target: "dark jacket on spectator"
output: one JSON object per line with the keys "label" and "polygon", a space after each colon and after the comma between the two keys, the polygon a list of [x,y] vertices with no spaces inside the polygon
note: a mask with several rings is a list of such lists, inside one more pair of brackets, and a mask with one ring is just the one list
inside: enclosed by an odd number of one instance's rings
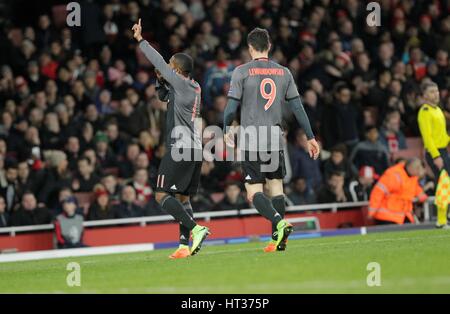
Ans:
{"label": "dark jacket on spectator", "polygon": [[109,205],[104,208],[103,208],[96,202],[94,202],[89,208],[88,216],[88,220],[96,220],[113,219],[114,217],[114,213],[113,208]]}
{"label": "dark jacket on spectator", "polygon": [[322,181],[322,175],[320,171],[319,162],[318,160],[313,160],[306,151],[302,148],[295,147],[295,148],[291,150],[291,163],[293,170],[293,177],[302,177],[306,178],[307,186],[310,188],[314,188],[320,185]]}
{"label": "dark jacket on spectator", "polygon": [[236,203],[231,203],[229,199],[225,196],[225,197],[222,201],[218,203],[216,209],[219,210],[237,210],[250,208],[250,206],[242,195],[239,195],[239,196]]}
{"label": "dark jacket on spectator", "polygon": [[19,189],[18,184],[16,183],[7,182],[7,184],[4,188],[0,188],[0,195],[4,198],[6,205],[6,211],[12,211],[17,203],[18,203],[20,198],[19,197],[20,192]]}
{"label": "dark jacket on spectator", "polygon": [[46,204],[49,208],[53,208],[57,206],[58,202],[58,194],[60,189],[64,187],[71,187],[71,178],[69,174],[62,176],[54,169],[46,169],[44,177],[43,185],[38,195],[38,201]]}
{"label": "dark jacket on spectator", "polygon": [[143,215],[143,209],[138,205],[133,203],[129,203],[121,202],[121,203],[115,206],[114,207],[114,218],[123,218],[142,217]]}
{"label": "dark jacket on spectator", "polygon": [[91,174],[90,178],[89,179],[85,179],[84,177],[80,175],[76,176],[77,177],[73,180],[78,180],[79,184],[79,188],[74,190],[76,190],[76,192],[92,192],[95,185],[100,182],[100,179],[95,174]]}
{"label": "dark jacket on spectator", "polygon": [[[318,203],[334,203],[338,202],[336,196],[336,194],[327,186],[323,186],[319,191],[318,193],[317,200]],[[349,192],[346,188],[344,188],[344,192],[346,197],[346,202],[351,202],[352,200],[351,196]]]}
{"label": "dark jacket on spectator", "polygon": [[116,155],[111,151],[113,150],[108,150],[105,155],[106,156],[99,156],[101,155],[97,154],[97,161],[101,166],[103,169],[108,168],[113,168],[117,167],[117,160]]}
{"label": "dark jacket on spectator", "polygon": [[307,189],[302,193],[301,193],[294,191],[287,195],[289,201],[294,205],[299,205],[314,204],[316,201],[316,197],[312,189]]}
{"label": "dark jacket on spectator", "polygon": [[355,174],[352,168],[350,163],[345,159],[339,164],[334,164],[331,159],[326,160],[323,166],[324,174],[326,181],[332,173],[337,171],[340,172],[345,173],[345,179],[348,180],[352,178]]}
{"label": "dark jacket on spectator", "polygon": [[389,155],[386,148],[378,141],[374,143],[366,140],[357,144],[354,148],[350,156],[350,160],[355,168],[354,167],[355,174],[363,166],[369,166],[374,167],[377,174],[382,174],[387,168],[389,164]]}
{"label": "dark jacket on spectator", "polygon": [[358,180],[353,180],[355,181],[350,182],[348,190],[352,198],[351,200],[355,202],[360,201],[368,201],[372,187],[365,188],[362,184],[360,184]]}
{"label": "dark jacket on spectator", "polygon": [[19,177],[18,182],[18,193],[20,199],[24,193],[28,191],[35,193],[38,191],[39,187],[42,182],[43,172],[39,170],[40,171],[34,171],[30,170],[30,172],[28,176],[25,181],[21,181]]}
{"label": "dark jacket on spectator", "polygon": [[6,212],[0,214],[0,228],[4,227],[8,227],[10,224],[10,217],[8,213]]}
{"label": "dark jacket on spectator", "polygon": [[51,222],[51,216],[49,210],[46,208],[42,208],[38,207],[33,210],[27,210],[20,208],[12,214],[11,219],[11,226],[21,226],[34,225],[47,224]]}
{"label": "dark jacket on spectator", "polygon": [[124,160],[124,161],[119,163],[119,177],[127,179],[132,177],[134,174],[134,164],[128,160]]}

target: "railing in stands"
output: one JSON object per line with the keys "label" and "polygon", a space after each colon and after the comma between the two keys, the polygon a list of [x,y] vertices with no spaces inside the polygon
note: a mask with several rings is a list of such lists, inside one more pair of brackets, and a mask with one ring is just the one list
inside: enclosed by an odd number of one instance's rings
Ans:
{"label": "railing in stands", "polygon": [[[144,226],[149,223],[173,221],[173,217],[169,215],[161,215],[159,216],[154,216],[130,218],[89,221],[84,222],[85,227],[115,226],[119,225],[138,224]],[[345,203],[333,203],[291,206],[287,207],[286,211],[291,212],[318,211],[329,210],[334,213],[340,209],[361,207],[368,206],[368,202],[347,202]],[[194,218],[199,219],[204,219],[208,221],[212,218],[223,217],[231,217],[252,215],[257,213],[256,209],[250,207],[250,209],[207,212],[194,213]],[[53,224],[44,224],[46,225],[24,226],[0,228],[0,234],[9,234],[14,237],[16,233],[53,230],[54,228]],[[425,221],[430,221],[430,208],[429,203],[434,200],[434,197],[430,197],[424,207],[424,215]]]}

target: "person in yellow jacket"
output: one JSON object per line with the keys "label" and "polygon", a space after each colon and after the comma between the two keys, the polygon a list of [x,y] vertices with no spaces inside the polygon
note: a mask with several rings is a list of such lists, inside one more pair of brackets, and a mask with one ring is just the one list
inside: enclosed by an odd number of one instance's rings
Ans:
{"label": "person in yellow jacket", "polygon": [[405,162],[401,162],[387,169],[380,178],[372,190],[369,201],[369,216],[373,218],[377,224],[403,224],[407,222],[415,223],[413,211],[413,203],[417,201],[423,202],[428,198],[419,183],[419,179],[424,176],[425,172],[421,160],[416,157]]}
{"label": "person in yellow jacket", "polygon": [[418,122],[423,141],[426,151],[426,159],[434,174],[436,182],[438,181],[440,170],[445,169],[450,174],[450,160],[448,154],[447,148],[450,138],[447,132],[446,119],[443,111],[439,106],[440,99],[438,85],[433,82],[426,82],[421,85],[422,96],[425,103],[421,107],[418,114]]}

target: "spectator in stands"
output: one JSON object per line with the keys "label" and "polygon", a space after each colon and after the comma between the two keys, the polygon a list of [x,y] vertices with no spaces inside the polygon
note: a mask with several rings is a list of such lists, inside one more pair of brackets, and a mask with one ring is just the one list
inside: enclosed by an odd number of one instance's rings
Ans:
{"label": "spectator in stands", "polygon": [[378,179],[378,175],[376,175],[374,168],[369,166],[363,166],[360,170],[357,179],[350,182],[348,188],[350,194],[352,199],[352,201],[356,202],[361,201],[368,201],[371,190],[376,179]]}
{"label": "spectator in stands", "polygon": [[226,183],[225,187],[224,196],[223,200],[218,203],[216,209],[219,210],[236,210],[245,209],[250,207],[244,196],[242,195],[242,191],[239,182],[231,181]]}
{"label": "spectator in stands", "polygon": [[119,129],[117,123],[113,122],[109,122],[111,123],[108,123],[106,128],[106,132],[108,139],[108,144],[115,156],[120,156],[124,154],[126,147],[126,139],[119,133]]}
{"label": "spectator in stands", "polygon": [[345,186],[345,178],[344,173],[340,172],[333,172],[327,181],[327,184],[320,189],[318,193],[317,199],[318,203],[336,203],[349,202],[351,201],[351,197],[349,192]]}
{"label": "spectator in stands", "polygon": [[207,106],[211,106],[213,102],[212,99],[218,96],[225,95],[230,82],[231,76],[234,66],[231,62],[227,61],[227,55],[225,51],[222,47],[219,47],[216,52],[216,60],[214,64],[208,68],[205,73],[203,90],[207,91],[204,95],[205,103]]}
{"label": "spectator in stands", "polygon": [[366,140],[359,143],[355,146],[350,156],[350,160],[354,168],[355,174],[363,166],[372,166],[375,170],[376,174],[382,174],[389,165],[389,155],[386,147],[381,144],[379,140],[379,133],[376,126],[367,126],[365,134]]}
{"label": "spectator in stands", "polygon": [[400,128],[401,126],[401,116],[399,111],[395,110],[394,111],[388,112],[384,121],[383,125],[380,129],[380,141],[386,148],[390,154],[397,152],[399,150],[407,149],[406,139],[403,133]]}
{"label": "spectator in stands", "polygon": [[84,229],[83,224],[84,220],[83,216],[76,213],[77,205],[75,197],[71,196],[65,199],[64,199],[62,203],[63,207],[63,212],[57,216],[54,222],[57,242],[57,247],[60,249],[75,248],[84,247],[83,238]]}
{"label": "spectator in stands", "polygon": [[[90,148],[89,148],[84,151],[82,157],[80,158],[86,158],[89,160],[90,164],[94,170],[93,169],[93,174],[97,176],[97,177],[101,177],[103,174],[103,170],[100,164],[98,163],[97,156],[94,149]],[[78,162],[77,165],[78,167]]]}
{"label": "spectator in stands", "polygon": [[135,143],[130,143],[127,147],[126,151],[125,160],[120,163],[119,166],[119,177],[127,179],[132,177],[134,173],[134,168],[136,159],[140,152],[139,145]]}
{"label": "spectator in stands", "polygon": [[321,124],[322,124],[323,106],[320,99],[315,91],[311,88],[305,92],[303,101],[304,107],[311,124],[312,129],[315,134],[320,134]]}
{"label": "spectator in stands", "polygon": [[148,170],[150,166],[148,154],[144,152],[142,152],[138,154],[135,160],[134,167],[134,168],[136,171],[142,169]]}
{"label": "spectator in stands", "polygon": [[25,192],[23,196],[22,195],[21,205],[18,210],[12,213],[11,218],[11,225],[16,226],[37,225],[50,223],[51,217],[49,210],[46,208],[37,206],[37,201],[34,195],[30,192]]}
{"label": "spectator in stands", "polygon": [[79,140],[76,136],[72,136],[67,139],[67,142],[65,148],[65,152],[67,156],[68,162],[68,166],[71,171],[76,171],[77,167],[77,160],[81,157],[80,144]]}
{"label": "spectator in stands", "polygon": [[369,216],[375,220],[377,224],[395,224],[414,223],[415,221],[413,210],[413,203],[419,202],[423,203],[428,198],[419,184],[419,179],[424,176],[425,172],[421,159],[414,158],[405,162],[401,162],[389,168],[383,173],[381,177],[374,187],[370,195]]}
{"label": "spectator in stands", "polygon": [[10,221],[10,216],[8,212],[6,212],[6,204],[4,199],[1,195],[0,198],[0,228],[7,227],[9,226]]}
{"label": "spectator in stands", "polygon": [[17,203],[20,194],[18,184],[18,177],[17,162],[13,161],[9,161],[6,166],[6,179],[7,183],[5,187],[0,191],[0,195],[5,199],[6,203],[6,209],[8,212],[12,211]]}
{"label": "spectator in stands", "polygon": [[29,165],[27,161],[23,161],[18,163],[18,196],[20,199],[25,191],[30,191],[34,193],[38,190],[38,187],[41,173],[37,171],[30,171]]}
{"label": "spectator in stands", "polygon": [[137,169],[133,177],[132,185],[136,192],[137,200],[138,201],[144,203],[148,202],[152,197],[153,196],[153,192],[151,187],[148,182],[148,173],[147,169],[143,168],[139,169]]}
{"label": "spectator in stands", "polygon": [[362,128],[362,113],[356,103],[352,101],[351,90],[346,84],[338,84],[335,95],[335,100],[332,105],[328,108],[324,114],[325,115],[324,128],[325,136],[330,140],[326,141],[328,145],[333,145],[339,143],[345,143],[347,146],[352,147],[359,141],[359,135]]}
{"label": "spectator in stands", "polygon": [[43,180],[42,187],[39,192],[38,197],[39,202],[45,204],[50,208],[55,208],[57,204],[58,200],[58,194],[60,189],[64,187],[70,187],[71,185],[72,177],[68,169],[68,162],[65,154],[61,151],[51,151],[46,153],[47,166],[44,172],[43,176]]}
{"label": "spectator in stands", "polygon": [[117,162],[116,157],[113,152],[109,149],[108,143],[108,139],[107,135],[103,132],[102,131],[98,131],[95,136],[94,140],[96,148],[96,152],[97,160],[99,164],[102,169],[111,168],[113,168],[117,166]]}
{"label": "spectator in stands", "polygon": [[292,179],[292,192],[287,195],[288,201],[290,203],[293,205],[299,205],[314,204],[316,201],[316,197],[313,189],[307,187],[305,178],[301,177]]}
{"label": "spectator in stands", "polygon": [[101,183],[105,188],[108,194],[109,198],[112,203],[116,203],[120,201],[120,191],[121,189],[117,182],[117,180],[115,176],[111,174],[107,174],[101,179]]}
{"label": "spectator in stands", "polygon": [[121,200],[119,204],[114,206],[114,218],[124,218],[139,217],[143,216],[143,209],[135,203],[136,201],[136,192],[132,186],[127,185],[122,188],[121,194]]}
{"label": "spectator in stands", "polygon": [[347,159],[347,147],[343,144],[338,144],[333,147],[330,151],[331,155],[330,158],[325,161],[323,167],[325,179],[328,179],[332,173],[337,171],[345,174],[345,179],[348,180],[353,177],[353,170],[350,163]]}
{"label": "spectator in stands", "polygon": [[114,213],[111,206],[109,196],[107,190],[102,186],[98,186],[95,190],[95,200],[93,204],[89,207],[88,216],[88,220],[93,220],[114,219]]}
{"label": "spectator in stands", "polygon": [[302,129],[298,129],[295,135],[295,143],[294,148],[290,149],[291,155],[291,163],[293,170],[293,177],[304,177],[306,181],[308,187],[313,189],[321,185],[322,180],[322,176],[319,165],[319,160],[315,160],[310,157],[307,151],[307,138],[305,133]]}
{"label": "spectator in stands", "polygon": [[[67,198],[68,198],[75,195],[70,187],[64,187],[59,190],[58,197],[58,202],[56,207],[51,209],[52,213],[52,217],[56,217],[57,216],[63,212],[63,201]],[[80,206],[78,206],[78,201],[77,203],[77,207],[76,212],[81,215],[84,215],[84,209]]]}
{"label": "spectator in stands", "polygon": [[72,189],[76,192],[92,192],[95,185],[101,180],[95,175],[94,170],[89,159],[85,157],[79,159],[77,163],[78,167],[77,173],[72,182]]}
{"label": "spectator in stands", "polygon": [[[367,97],[368,105],[375,107],[380,108],[382,112],[386,112],[386,108],[389,101],[390,92],[389,91],[389,85],[391,82],[392,76],[390,71],[386,69],[380,72],[379,72],[377,84],[370,89]],[[387,42],[384,44],[390,46]]]}

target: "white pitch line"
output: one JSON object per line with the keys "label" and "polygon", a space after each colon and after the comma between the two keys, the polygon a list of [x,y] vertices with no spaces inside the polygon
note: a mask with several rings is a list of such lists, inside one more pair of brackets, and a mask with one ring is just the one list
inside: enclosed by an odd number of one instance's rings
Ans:
{"label": "white pitch line", "polygon": [[147,244],[139,244],[121,245],[111,246],[93,247],[69,249],[55,250],[48,250],[29,252],[10,253],[0,254],[0,263],[5,262],[30,261],[35,260],[52,259],[74,257],[92,256],[101,255],[125,253],[130,253],[152,251],[154,250],[154,243],[149,243]]}

